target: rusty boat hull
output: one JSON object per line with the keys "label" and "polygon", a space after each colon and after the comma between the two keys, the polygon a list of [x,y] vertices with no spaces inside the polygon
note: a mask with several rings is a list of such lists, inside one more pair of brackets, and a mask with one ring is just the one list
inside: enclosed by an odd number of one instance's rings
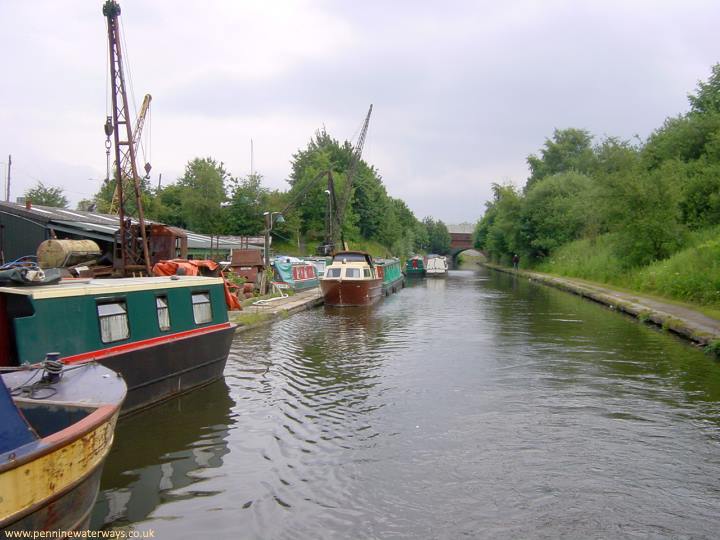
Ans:
{"label": "rusty boat hull", "polygon": [[[24,370],[2,375],[2,400],[4,422],[3,431],[3,446],[0,451],[0,536],[7,537],[14,531],[69,531],[87,528],[91,511],[97,497],[103,466],[113,442],[115,427],[126,392],[125,382],[117,374],[99,364],[88,364],[74,369],[66,369],[59,380],[53,383],[36,385],[41,378],[31,375],[39,369]],[[15,426],[7,430],[6,425],[14,422]],[[12,402],[6,398],[12,394]]]}
{"label": "rusty boat hull", "polygon": [[341,307],[352,306],[366,306],[374,303],[382,297],[382,279],[345,280],[324,278],[320,280],[320,286],[323,296],[325,304],[329,306]]}

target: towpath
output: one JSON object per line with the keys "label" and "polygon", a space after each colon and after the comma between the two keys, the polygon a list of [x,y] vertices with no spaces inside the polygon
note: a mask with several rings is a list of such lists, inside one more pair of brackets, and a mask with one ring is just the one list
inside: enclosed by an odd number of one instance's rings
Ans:
{"label": "towpath", "polygon": [[720,320],[708,316],[695,310],[690,306],[676,302],[665,301],[636,293],[617,290],[607,286],[575,278],[559,277],[534,271],[516,270],[484,262],[487,267],[495,270],[518,275],[585,297],[636,317],[641,320],[651,322],[701,345],[706,346],[720,339]]}
{"label": "towpath", "polygon": [[322,295],[319,286],[311,289],[297,293],[293,295],[282,298],[275,298],[270,301],[265,301],[244,307],[242,311],[234,311],[228,312],[229,320],[238,324],[238,331],[243,331],[272,321],[303,310],[322,305],[323,301]]}

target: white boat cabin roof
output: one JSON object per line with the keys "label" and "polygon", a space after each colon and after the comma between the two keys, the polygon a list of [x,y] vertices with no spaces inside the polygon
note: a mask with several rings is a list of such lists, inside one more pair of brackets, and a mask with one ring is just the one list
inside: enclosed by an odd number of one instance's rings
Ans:
{"label": "white boat cabin roof", "polygon": [[349,264],[353,263],[372,267],[373,265],[371,257],[366,252],[352,251],[337,252],[333,257],[331,265]]}

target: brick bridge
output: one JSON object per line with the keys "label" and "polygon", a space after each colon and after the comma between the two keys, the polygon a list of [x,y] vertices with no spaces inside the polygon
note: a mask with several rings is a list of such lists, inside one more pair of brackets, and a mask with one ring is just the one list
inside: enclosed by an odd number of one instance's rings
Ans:
{"label": "brick bridge", "polygon": [[451,238],[450,251],[449,255],[452,261],[452,265],[456,267],[457,257],[461,252],[472,249],[481,253],[483,252],[473,247],[473,236],[474,226],[471,224],[462,224],[458,225],[447,225]]}

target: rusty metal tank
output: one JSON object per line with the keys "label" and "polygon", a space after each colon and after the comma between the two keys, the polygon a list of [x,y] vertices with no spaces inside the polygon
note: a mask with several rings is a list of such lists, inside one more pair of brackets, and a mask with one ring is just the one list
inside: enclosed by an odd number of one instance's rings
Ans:
{"label": "rusty metal tank", "polygon": [[49,239],[42,242],[38,248],[37,253],[38,262],[41,268],[56,268],[67,267],[97,259],[101,256],[101,251],[98,245],[94,241],[90,240]]}

